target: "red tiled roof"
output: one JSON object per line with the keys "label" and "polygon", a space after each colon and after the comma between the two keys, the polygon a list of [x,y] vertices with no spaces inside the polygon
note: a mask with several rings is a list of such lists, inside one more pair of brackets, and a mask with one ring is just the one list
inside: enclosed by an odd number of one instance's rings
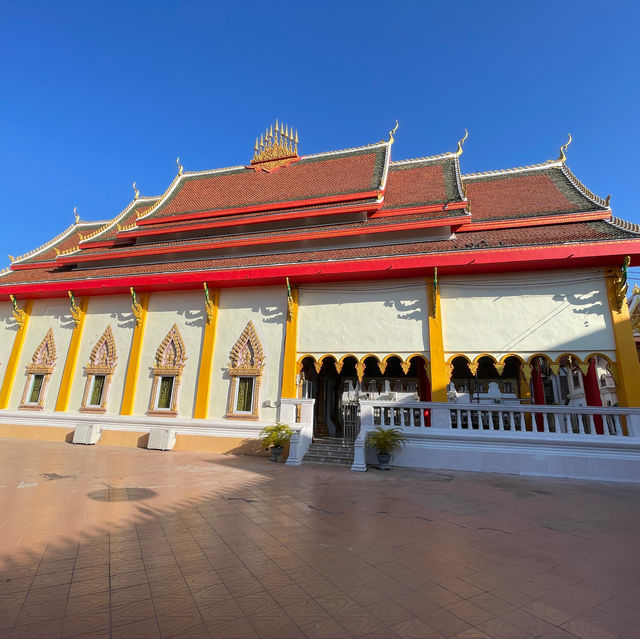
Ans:
{"label": "red tiled roof", "polygon": [[48,262],[55,261],[57,256],[56,249],[60,252],[77,247],[80,240],[80,235],[84,236],[101,227],[106,222],[102,221],[96,222],[82,222],[69,228],[60,235],[58,239],[52,240],[47,248],[28,257],[16,260],[16,265],[29,264],[35,264],[41,262]]}
{"label": "red tiled roof", "polygon": [[473,221],[482,221],[508,219],[601,210],[605,210],[606,206],[599,205],[582,193],[568,178],[562,169],[556,165],[526,170],[475,176],[463,176],[463,181],[466,187]]}
{"label": "red tiled roof", "polygon": [[76,270],[50,269],[35,269],[10,272],[0,278],[0,289],[18,284],[110,278],[158,273],[171,273],[191,271],[209,271],[219,269],[246,268],[279,264],[293,264],[315,262],[359,260],[378,257],[427,254],[446,252],[463,252],[467,250],[492,250],[509,247],[546,246],[632,239],[638,241],[640,253],[640,236],[603,221],[560,224],[532,227],[524,234],[521,229],[500,229],[488,231],[474,231],[461,234],[448,240],[394,244],[298,252],[253,256],[213,258],[157,264],[126,265]]}
{"label": "red tiled roof", "polygon": [[120,214],[112,220],[110,225],[101,232],[92,237],[87,241],[86,246],[93,242],[101,242],[115,240],[118,232],[116,223],[123,227],[129,226],[136,221],[137,217],[147,211],[161,199],[159,198],[145,198],[133,202]]}
{"label": "red tiled roof", "polygon": [[391,164],[385,192],[383,210],[424,205],[441,204],[454,201],[461,201],[463,197],[458,188],[456,175],[457,169],[455,156],[450,156],[440,159],[428,159]]}
{"label": "red tiled roof", "polygon": [[304,157],[287,167],[282,167],[271,173],[242,167],[201,174],[184,174],[168,197],[147,219],[161,219],[165,217],[198,212],[213,211],[332,196],[376,191],[380,186],[389,146],[385,143],[367,147],[338,153]]}

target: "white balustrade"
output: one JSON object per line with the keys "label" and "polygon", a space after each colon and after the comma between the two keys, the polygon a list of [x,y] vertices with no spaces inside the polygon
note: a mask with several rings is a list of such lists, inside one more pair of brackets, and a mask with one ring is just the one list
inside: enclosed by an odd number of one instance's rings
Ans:
{"label": "white balustrade", "polygon": [[397,427],[406,432],[427,433],[431,427],[479,433],[496,432],[507,432],[525,437],[536,436],[552,438],[556,436],[622,437],[627,435],[640,437],[640,409],[625,407],[550,406],[511,403],[499,404],[416,402],[399,402],[375,400],[361,400],[361,434],[378,426],[385,428]]}

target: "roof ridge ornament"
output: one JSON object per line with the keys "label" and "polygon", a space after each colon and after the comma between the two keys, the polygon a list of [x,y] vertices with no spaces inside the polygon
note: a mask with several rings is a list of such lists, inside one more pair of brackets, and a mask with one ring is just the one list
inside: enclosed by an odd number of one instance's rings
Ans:
{"label": "roof ridge ornament", "polygon": [[462,155],[463,151],[463,146],[468,137],[468,131],[465,127],[465,135],[458,141],[457,145],[457,149],[454,153],[454,156],[459,157]]}
{"label": "roof ridge ornament", "polygon": [[389,131],[389,138],[388,142],[390,145],[394,143],[395,140],[394,135],[398,129],[399,125],[398,120],[395,120],[395,125],[393,129]]}
{"label": "roof ridge ornament", "polygon": [[176,160],[176,162],[178,169],[178,174],[179,176],[183,174],[184,168],[182,164],[180,162],[180,156],[178,156]]}
{"label": "roof ridge ornament", "polygon": [[271,172],[282,166],[287,166],[299,159],[298,150],[299,137],[298,132],[288,125],[279,124],[276,118],[275,123],[275,133],[273,125],[268,128],[256,140],[254,147],[254,155],[250,163],[252,169]]}
{"label": "roof ridge ornament", "polygon": [[79,224],[80,220],[80,217],[78,213],[77,212],[77,206],[74,206],[74,207],[73,211],[75,220],[75,224]]}
{"label": "roof ridge ornament", "polygon": [[572,137],[570,133],[568,133],[568,140],[564,145],[560,146],[559,152],[559,156],[556,161],[560,162],[565,163],[567,158],[565,153],[568,147],[571,143],[572,141]]}
{"label": "roof ridge ornament", "polygon": [[140,192],[139,189],[136,188],[136,181],[134,181],[132,185],[134,192],[134,200],[138,200],[140,196]]}

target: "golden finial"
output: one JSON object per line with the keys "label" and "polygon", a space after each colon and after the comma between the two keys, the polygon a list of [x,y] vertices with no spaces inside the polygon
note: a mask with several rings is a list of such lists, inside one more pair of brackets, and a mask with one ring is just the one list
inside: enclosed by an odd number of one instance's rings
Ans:
{"label": "golden finial", "polygon": [[465,127],[465,135],[458,142],[457,150],[456,150],[454,154],[456,157],[460,157],[462,155],[463,151],[463,145],[464,143],[468,137],[468,131]]}
{"label": "golden finial", "polygon": [[176,160],[177,165],[178,169],[178,175],[182,175],[183,173],[183,165],[180,164],[180,157],[178,156]]}
{"label": "golden finial", "polygon": [[606,198],[605,199],[605,204],[608,208],[610,206],[611,194],[608,194]]}
{"label": "golden finial", "polygon": [[77,206],[74,206],[73,212],[74,214],[75,220],[75,224],[78,224],[80,220],[80,218],[77,212]]}
{"label": "golden finial", "polygon": [[568,140],[565,144],[560,147],[559,152],[559,156],[557,160],[558,161],[562,162],[566,162],[566,153],[565,153],[568,147],[571,143],[572,141],[572,137],[570,133],[568,133]]}
{"label": "golden finial", "polygon": [[140,193],[139,189],[136,188],[136,182],[134,181],[132,185],[132,186],[134,190],[134,200],[135,200],[139,199]]}
{"label": "golden finial", "polygon": [[251,164],[253,165],[260,164],[259,168],[269,172],[280,166],[287,165],[298,158],[297,149],[297,134],[296,137],[296,144],[294,149],[294,128],[276,119],[274,125],[267,127],[264,133],[260,135],[259,142],[256,138],[256,144],[254,148],[254,155]]}
{"label": "golden finial", "polygon": [[11,263],[15,262],[15,257],[11,255],[8,255],[9,258]]}
{"label": "golden finial", "polygon": [[396,119],[395,126],[393,129],[389,131],[389,141],[388,139],[389,144],[393,144],[394,142],[394,135],[396,132],[398,128],[399,124],[397,120]]}

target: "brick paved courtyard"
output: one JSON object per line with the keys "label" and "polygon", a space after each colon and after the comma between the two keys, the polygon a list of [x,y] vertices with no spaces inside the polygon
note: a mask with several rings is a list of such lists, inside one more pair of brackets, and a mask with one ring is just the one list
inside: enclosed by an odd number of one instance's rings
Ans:
{"label": "brick paved courtyard", "polygon": [[347,637],[570,638],[640,637],[640,486],[465,473],[401,470],[354,473],[344,469],[313,466],[290,468],[259,458],[5,440],[0,440],[0,637],[163,638]]}

